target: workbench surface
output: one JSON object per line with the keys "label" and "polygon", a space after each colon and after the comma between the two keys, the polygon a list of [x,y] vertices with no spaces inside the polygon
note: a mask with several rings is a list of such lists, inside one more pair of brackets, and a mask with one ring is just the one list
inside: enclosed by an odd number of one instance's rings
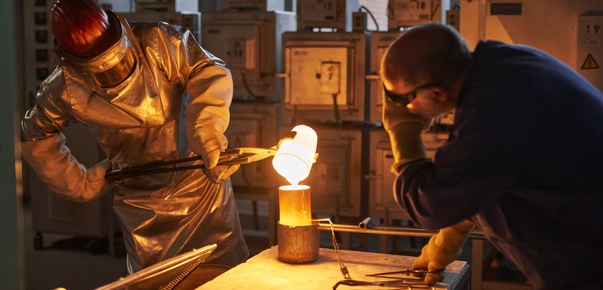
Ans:
{"label": "workbench surface", "polygon": [[[332,289],[335,284],[343,278],[334,249],[320,248],[318,261],[305,264],[288,264],[277,260],[278,250],[277,245],[264,251],[199,287],[195,290],[209,290],[250,289],[254,290],[287,289],[303,290]],[[349,271],[351,278],[356,280],[371,281],[386,281],[388,279],[368,277],[364,275],[403,270],[410,268],[415,257],[368,252],[341,250],[342,261]],[[434,285],[434,289],[444,289],[459,290],[468,288],[469,274],[469,265],[464,261],[456,261],[448,265],[444,274],[444,281]],[[359,290],[372,289],[396,289],[392,287],[369,286],[355,287],[340,285],[337,290],[355,289]],[[411,276],[401,276],[410,279],[419,279]]]}

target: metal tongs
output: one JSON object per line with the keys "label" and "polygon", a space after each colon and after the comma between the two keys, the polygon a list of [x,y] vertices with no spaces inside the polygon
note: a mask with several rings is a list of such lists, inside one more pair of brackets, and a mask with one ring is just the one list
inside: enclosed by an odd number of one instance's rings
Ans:
{"label": "metal tongs", "polygon": [[[206,168],[200,155],[192,157],[178,159],[170,161],[159,162],[143,165],[124,168],[107,172],[104,179],[111,181],[130,177],[161,173]],[[275,156],[279,148],[283,141],[295,138],[297,132],[292,131],[286,133],[279,141],[277,145],[270,148],[242,147],[230,148],[220,153],[220,157],[217,166],[224,165],[240,165],[247,164]],[[182,163],[186,163],[201,160],[200,164],[189,165],[185,166],[174,166]]]}
{"label": "metal tongs", "polygon": [[416,279],[409,279],[401,277],[399,275],[408,276],[423,276],[428,273],[439,273],[444,270],[407,269],[399,271],[387,272],[365,275],[368,277],[372,277],[389,279],[391,280],[371,281],[348,279],[338,281],[332,288],[335,290],[341,285],[352,286],[375,286],[392,288],[415,289],[435,289],[435,288],[427,284],[422,280]]}
{"label": "metal tongs", "polygon": [[[201,156],[193,156],[193,157],[178,159],[171,161],[153,163],[145,165],[124,168],[107,172],[105,176],[105,180],[119,180],[125,178],[137,176],[185,170],[206,168],[205,167],[204,163],[184,166],[173,166],[184,163],[201,160],[203,162]],[[217,165],[240,165],[254,162],[275,156],[278,147],[266,148],[240,147],[227,149],[223,152],[221,152]]]}

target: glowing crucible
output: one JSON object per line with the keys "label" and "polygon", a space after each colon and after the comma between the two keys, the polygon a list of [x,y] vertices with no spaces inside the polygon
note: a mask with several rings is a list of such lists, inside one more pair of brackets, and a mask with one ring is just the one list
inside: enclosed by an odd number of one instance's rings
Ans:
{"label": "glowing crucible", "polygon": [[317,134],[313,129],[307,126],[301,125],[292,129],[296,134],[294,138],[282,141],[273,159],[273,166],[277,172],[288,180],[292,184],[279,187],[279,205],[278,244],[278,259],[283,262],[290,263],[308,263],[317,260],[319,255],[319,237],[317,224],[312,224],[310,186],[297,184],[307,178],[314,162],[317,143]]}
{"label": "glowing crucible", "polygon": [[273,159],[273,165],[276,171],[290,182],[291,185],[279,187],[279,192],[280,224],[291,226],[311,225],[311,208],[310,187],[305,185],[298,185],[298,183],[308,177],[311,168],[313,163],[317,145],[317,133],[311,128],[304,125],[298,125],[291,130],[297,133],[294,138],[282,141],[278,150]]}
{"label": "glowing crucible", "polygon": [[291,185],[296,185],[301,181],[308,177],[310,171],[313,163],[317,145],[317,133],[311,128],[304,125],[298,125],[291,130],[297,133],[293,139],[285,140],[281,143],[272,161],[273,166],[278,173],[289,181]]}

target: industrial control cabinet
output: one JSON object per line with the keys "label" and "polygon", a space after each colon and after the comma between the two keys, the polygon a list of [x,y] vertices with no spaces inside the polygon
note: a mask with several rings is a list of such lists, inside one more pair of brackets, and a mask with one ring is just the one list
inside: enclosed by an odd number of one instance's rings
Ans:
{"label": "industrial control cabinet", "polygon": [[283,36],[284,78],[285,82],[284,99],[284,117],[304,121],[311,120],[334,121],[365,121],[368,102],[365,90],[368,52],[367,45],[367,36],[365,32],[285,32]]}
{"label": "industrial control cabinet", "polygon": [[[408,220],[410,219],[406,211],[401,208],[394,198],[394,191],[395,174],[391,172],[391,168],[394,162],[394,158],[388,133],[382,129],[375,129],[370,132],[369,157],[369,173],[367,177],[369,184],[369,216],[382,219],[383,223],[390,226],[394,220]],[[448,137],[448,133],[423,133],[422,137],[428,157],[433,160],[436,152],[439,147],[446,143]]]}
{"label": "industrial control cabinet", "polygon": [[202,18],[202,46],[210,52],[223,60],[232,73],[234,85],[234,100],[281,101],[282,89],[282,80],[277,78],[277,73],[282,72],[282,53],[281,40],[282,34],[288,31],[295,31],[295,13],[278,11],[268,12],[204,12]]}

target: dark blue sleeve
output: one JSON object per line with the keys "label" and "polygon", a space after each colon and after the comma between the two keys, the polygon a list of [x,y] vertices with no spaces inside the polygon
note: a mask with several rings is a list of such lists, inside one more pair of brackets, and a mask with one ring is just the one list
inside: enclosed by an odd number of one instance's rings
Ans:
{"label": "dark blue sleeve", "polygon": [[489,88],[474,91],[464,99],[463,103],[456,110],[455,125],[448,142],[438,149],[433,162],[429,160],[423,160],[403,165],[394,187],[396,199],[415,222],[428,229],[437,229],[451,225],[481,212],[497,201],[517,180],[521,167],[516,150],[524,139],[520,136],[530,133],[520,125],[525,122],[525,118],[530,115],[522,105],[513,99],[518,99],[518,91],[505,88]]}

